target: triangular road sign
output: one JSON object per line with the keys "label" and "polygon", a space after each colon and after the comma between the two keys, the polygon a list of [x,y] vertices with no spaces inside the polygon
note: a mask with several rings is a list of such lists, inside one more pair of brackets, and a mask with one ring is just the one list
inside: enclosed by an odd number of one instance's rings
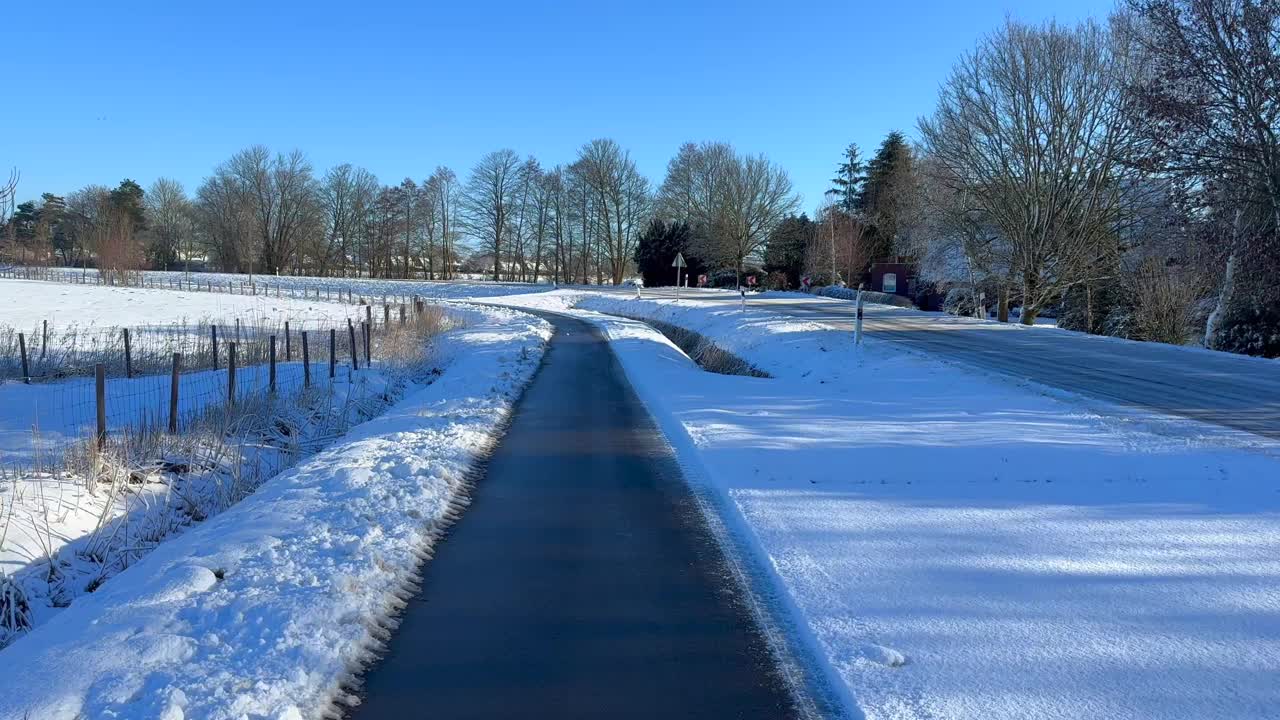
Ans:
{"label": "triangular road sign", "polygon": [[682,254],[679,251],[676,257],[672,264],[672,267],[682,268],[687,266]]}

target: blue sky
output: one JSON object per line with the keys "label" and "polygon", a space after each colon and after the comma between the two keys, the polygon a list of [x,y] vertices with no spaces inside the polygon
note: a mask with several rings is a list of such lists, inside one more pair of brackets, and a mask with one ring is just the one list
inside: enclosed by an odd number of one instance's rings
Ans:
{"label": "blue sky", "polygon": [[216,164],[244,146],[260,143],[278,150],[302,148],[319,171],[342,162],[363,165],[386,183],[425,178],[437,164],[449,165],[463,177],[480,154],[504,147],[535,156],[546,166],[571,161],[579,145],[595,137],[612,137],[630,150],[643,172],[659,183],[667,161],[684,141],[727,140],[743,151],[763,152],[788,169],[807,209],[819,203],[844,145],[855,141],[868,153],[893,128],[914,134],[916,119],[931,110],[937,89],[957,57],[1009,15],[1023,19],[1104,17],[1112,0],[1008,0],[865,2],[522,2],[278,2],[274,3],[86,2],[58,4],[16,3],[6,8],[0,34],[0,64],[10,88],[0,116],[0,171],[19,166],[23,198],[131,177],[145,186],[159,176],[175,177],[192,191]]}

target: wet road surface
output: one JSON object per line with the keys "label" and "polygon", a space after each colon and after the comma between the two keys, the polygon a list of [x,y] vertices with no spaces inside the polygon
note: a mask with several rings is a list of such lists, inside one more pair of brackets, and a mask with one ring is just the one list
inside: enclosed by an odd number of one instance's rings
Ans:
{"label": "wet road surface", "polygon": [[361,720],[423,718],[785,718],[798,716],[793,700],[712,535],[705,526],[674,459],[602,337],[581,321],[547,314],[557,330],[541,368],[516,409],[511,425],[474,490],[471,504],[425,566],[422,591],[407,607],[384,658],[370,667],[364,678],[363,702],[350,716]]}

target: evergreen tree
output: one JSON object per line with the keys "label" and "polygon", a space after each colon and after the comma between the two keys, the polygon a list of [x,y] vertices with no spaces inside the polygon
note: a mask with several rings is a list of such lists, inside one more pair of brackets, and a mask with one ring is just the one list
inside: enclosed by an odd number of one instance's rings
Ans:
{"label": "evergreen tree", "polygon": [[860,158],[860,151],[856,144],[852,143],[844,150],[844,160],[838,165],[836,177],[832,179],[833,187],[825,193],[832,197],[837,206],[847,213],[854,213],[866,177],[864,166]]}
{"label": "evergreen tree", "polygon": [[110,191],[108,198],[110,206],[114,210],[125,214],[132,222],[132,231],[136,232],[145,228],[146,222],[146,215],[143,202],[145,192],[136,182],[130,179],[123,179],[117,188]]}
{"label": "evergreen tree", "polygon": [[672,264],[678,253],[682,253],[687,265],[680,275],[695,277],[706,272],[706,265],[691,253],[690,248],[693,235],[688,224],[683,222],[666,222],[656,219],[651,221],[638,239],[634,257],[637,267],[646,286],[671,286],[675,284],[677,272]]}
{"label": "evergreen tree", "polygon": [[870,244],[874,258],[892,255],[906,198],[911,191],[911,182],[913,170],[913,156],[902,132],[894,131],[887,136],[866,168],[866,177],[855,200],[855,208],[865,219],[870,227]]}
{"label": "evergreen tree", "polygon": [[785,273],[788,287],[798,287],[804,268],[805,254],[814,234],[816,225],[806,214],[787,216],[773,231],[768,238],[764,254],[765,270],[770,273],[778,272]]}

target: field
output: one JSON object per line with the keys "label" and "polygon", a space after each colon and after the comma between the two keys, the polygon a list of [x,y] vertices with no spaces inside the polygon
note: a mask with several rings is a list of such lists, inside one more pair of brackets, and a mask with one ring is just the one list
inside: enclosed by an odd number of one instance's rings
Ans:
{"label": "field", "polygon": [[[130,565],[184,525],[229,508],[264,480],[328,444],[348,427],[379,413],[406,390],[405,370],[425,362],[422,339],[447,329],[451,321],[437,306],[389,304],[377,307],[338,301],[336,288],[329,291],[333,301],[249,294],[0,280],[0,575],[0,647],[26,628],[41,624],[74,599]],[[101,368],[104,392],[98,398],[95,373]]]}

